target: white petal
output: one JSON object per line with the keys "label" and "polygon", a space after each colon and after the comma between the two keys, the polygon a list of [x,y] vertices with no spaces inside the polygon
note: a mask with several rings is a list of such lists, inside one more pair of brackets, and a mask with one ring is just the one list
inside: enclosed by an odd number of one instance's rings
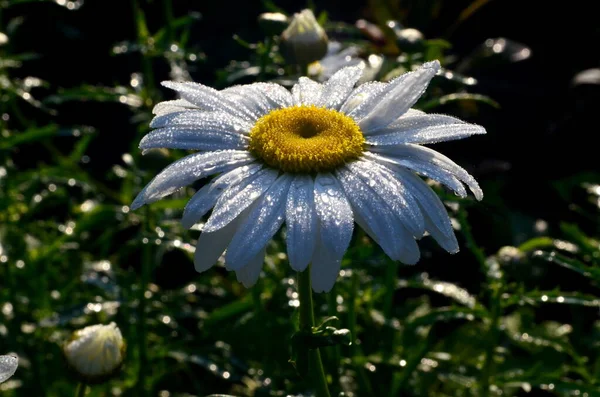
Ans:
{"label": "white petal", "polygon": [[200,189],[188,202],[185,208],[181,221],[184,228],[190,228],[195,224],[199,222],[202,217],[213,207],[224,190],[240,182],[246,178],[260,170],[263,166],[259,163],[253,163],[253,164],[242,166],[220,176]]}
{"label": "white petal", "polygon": [[386,83],[378,82],[368,82],[359,86],[352,91],[341,108],[340,111],[352,117],[356,120],[360,120],[367,114],[370,109],[370,104],[372,100],[383,92],[387,85]]}
{"label": "white petal", "polygon": [[424,221],[417,202],[403,184],[398,181],[390,171],[386,168],[373,161],[355,161],[345,166],[364,180],[382,200],[388,204],[407,229],[410,230],[414,237],[419,238],[423,236],[425,229]]}
{"label": "white petal", "polygon": [[306,77],[300,77],[298,81],[292,88],[292,94],[296,105],[316,105],[320,99],[323,88],[321,84],[314,81]]}
{"label": "white petal", "polygon": [[237,280],[243,284],[247,288],[252,287],[258,281],[262,268],[264,262],[265,252],[266,250],[263,248],[259,253],[254,256],[244,267],[236,271],[236,276]]}
{"label": "white petal", "polygon": [[153,119],[150,124],[150,128],[157,128],[177,126],[186,127],[190,129],[197,129],[199,134],[205,130],[210,131],[225,132],[241,134],[248,134],[254,124],[221,111],[206,111],[195,109],[193,110],[187,110],[156,116]]}
{"label": "white petal", "polygon": [[399,178],[412,192],[414,196],[418,201],[425,219],[425,223],[426,229],[439,244],[450,253],[458,252],[459,248],[449,216],[442,202],[435,192],[420,178],[409,171],[403,170],[399,170],[396,174]]}
{"label": "white petal", "polygon": [[213,182],[207,184],[197,191],[188,202],[185,207],[181,222],[183,227],[187,229],[191,228],[195,224],[214,206],[218,198],[223,190],[219,188],[211,189]]}
{"label": "white petal", "polygon": [[439,224],[437,223],[427,216],[426,217],[426,229],[439,245],[449,253],[454,254],[459,252],[459,247],[458,242],[454,233],[449,236],[444,234],[439,228]]}
{"label": "white petal", "polygon": [[156,115],[160,115],[192,109],[197,109],[197,107],[191,103],[185,100],[181,99],[176,99],[178,100],[163,101],[154,106],[152,113]]}
{"label": "white petal", "polygon": [[475,134],[486,134],[485,128],[477,125],[464,123],[460,120],[450,116],[440,115],[425,115],[427,116],[405,117],[401,117],[397,122],[366,137],[367,143],[374,145],[393,145],[410,143],[419,144],[429,144],[465,138]]}
{"label": "white petal", "polygon": [[[373,234],[375,239],[387,255],[394,260],[406,259],[405,250],[404,245],[408,243],[404,240],[414,240],[404,227],[388,204],[357,176],[351,171],[346,168],[341,168],[336,171],[336,175],[339,179],[350,202],[354,211],[356,219],[360,216]],[[406,234],[411,238],[407,239]]]}
{"label": "white petal", "polygon": [[328,173],[320,173],[315,179],[314,191],[316,212],[319,218],[320,232],[322,243],[327,246],[335,257],[341,259],[348,247],[352,236],[354,226],[352,209],[344,191],[334,176]]}
{"label": "white petal", "polygon": [[238,229],[231,242],[227,250],[225,260],[228,268],[232,270],[237,270],[247,265],[252,258],[265,247],[268,242],[281,226],[285,218],[285,211],[287,194],[292,180],[292,176],[285,174],[280,177],[276,181],[251,210],[248,216]]}
{"label": "white petal", "polygon": [[204,230],[211,232],[223,227],[230,222],[264,193],[269,189],[277,177],[278,171],[271,169],[263,169],[245,179],[241,182],[232,186],[223,193],[218,200],[210,217],[204,226]]}
{"label": "white petal", "polygon": [[373,150],[381,153],[385,156],[389,158],[408,160],[414,163],[428,163],[443,170],[450,172],[461,181],[467,184],[477,199],[480,200],[483,198],[483,193],[474,177],[447,157],[436,151],[426,147],[412,144],[408,144],[389,147],[374,147]]}
{"label": "white petal", "polygon": [[368,110],[367,116],[357,121],[362,131],[369,132],[385,127],[394,122],[410,108],[418,99],[426,89],[430,81],[440,68],[439,61],[434,61],[423,64],[419,69],[405,74],[390,82],[383,92],[376,97],[365,110]]}
{"label": "white petal", "polygon": [[305,175],[298,175],[294,179],[290,187],[288,194],[286,210],[286,220],[287,232],[286,236],[288,259],[291,267],[297,271],[302,271],[307,267],[311,260],[315,245],[316,240],[315,236],[317,223],[317,216],[315,211],[314,190],[314,182],[311,176]]}
{"label": "white petal", "polygon": [[[398,245],[398,250],[396,258],[389,257],[393,259],[409,265],[416,264],[420,258],[420,253],[418,245],[414,239],[405,228],[401,227],[398,230],[398,236],[396,236]],[[383,244],[380,240],[380,236],[371,229],[369,225],[361,215],[359,212],[355,212],[355,221],[379,246],[383,248]]]}
{"label": "white petal", "polygon": [[334,255],[321,238],[319,238],[319,242],[315,250],[311,267],[311,282],[313,291],[317,293],[328,292],[332,289],[339,274],[341,266],[341,257]]}
{"label": "white petal", "polygon": [[261,92],[245,85],[240,85],[231,87],[221,91],[222,95],[233,102],[242,106],[250,112],[255,120],[259,118],[263,115],[269,112],[270,108],[267,99],[263,96]]}
{"label": "white petal", "polygon": [[16,371],[18,367],[18,357],[15,355],[0,355],[0,383],[4,382],[12,376]]}
{"label": "white petal", "polygon": [[252,83],[254,84],[236,86],[228,88],[222,91],[226,95],[234,94],[238,98],[247,103],[246,107],[252,108],[259,117],[264,115],[274,109],[293,106],[293,98],[289,91],[277,84],[271,83]]}
{"label": "white petal", "polygon": [[413,158],[401,159],[389,156],[370,153],[366,153],[364,156],[385,166],[396,172],[396,170],[409,169],[419,174],[439,182],[455,192],[459,196],[463,198],[467,197],[467,191],[463,185],[452,173],[433,164],[425,160],[417,159]]}
{"label": "white petal", "polygon": [[211,189],[215,188],[219,188],[223,189],[228,188],[242,182],[251,176],[259,171],[264,167],[262,163],[257,162],[242,166],[223,174],[214,179]]}
{"label": "white petal", "polygon": [[330,109],[338,110],[347,99],[362,74],[362,69],[357,66],[353,66],[349,67],[345,67],[334,74],[323,86],[320,99],[316,105],[320,107],[323,106]]}
{"label": "white petal", "polygon": [[253,156],[246,151],[228,150],[223,151],[202,153],[196,153],[183,158],[179,160],[167,167],[156,176],[137,196],[131,206],[133,211],[145,204],[156,201],[199,179],[222,172],[226,171],[232,168],[251,163],[255,160]]}
{"label": "white petal", "polygon": [[[236,231],[239,224],[237,219],[224,227],[213,232],[202,232],[197,242],[194,258],[194,263],[196,271],[201,272],[208,270],[215,264],[227,247]],[[244,216],[241,214],[240,218]]]}
{"label": "white petal", "polygon": [[257,90],[259,90],[268,98],[271,103],[272,108],[281,108],[286,107],[293,106],[294,102],[294,99],[292,95],[288,90],[281,86],[277,84],[271,83],[257,83],[252,86],[255,86]]}
{"label": "white petal", "polygon": [[218,111],[225,112],[231,115],[247,121],[252,122],[256,120],[252,112],[245,107],[244,104],[237,103],[231,100],[225,95],[217,90],[201,84],[190,82],[178,82],[164,81],[162,85],[178,92],[183,99],[202,109],[210,111]]}
{"label": "white petal", "polygon": [[249,140],[247,136],[236,133],[221,131],[202,130],[194,128],[185,128],[177,126],[173,126],[155,130],[146,135],[140,142],[139,146],[143,151],[144,155],[148,149],[159,148],[210,151],[225,150],[239,150],[247,148]]}
{"label": "white petal", "polygon": [[451,116],[436,114],[430,114],[414,109],[410,109],[394,122],[387,127],[380,129],[375,132],[376,135],[383,134],[392,134],[390,133],[418,130],[424,128],[438,125],[461,124],[467,124],[459,119]]}

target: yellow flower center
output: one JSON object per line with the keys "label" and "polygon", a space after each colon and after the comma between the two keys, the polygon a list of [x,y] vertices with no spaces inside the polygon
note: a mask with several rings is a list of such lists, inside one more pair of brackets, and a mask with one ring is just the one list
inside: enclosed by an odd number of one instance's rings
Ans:
{"label": "yellow flower center", "polygon": [[362,154],[365,140],[360,129],[353,119],[337,111],[329,109],[303,105],[274,110],[259,119],[250,132],[249,150],[267,164],[286,172],[319,172],[330,171],[348,162],[357,158]]}

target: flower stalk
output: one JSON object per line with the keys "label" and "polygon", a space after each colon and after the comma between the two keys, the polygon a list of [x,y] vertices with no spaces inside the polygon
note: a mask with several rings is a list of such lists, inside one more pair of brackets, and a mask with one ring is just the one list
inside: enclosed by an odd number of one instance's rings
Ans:
{"label": "flower stalk", "polygon": [[[311,266],[309,265],[305,271],[298,273],[298,289],[300,305],[300,330],[310,332],[315,324],[314,316],[311,281],[310,274]],[[330,397],[330,396],[319,349],[308,349],[308,374],[309,380],[315,392],[317,397]]]}
{"label": "flower stalk", "polygon": [[87,385],[85,383],[81,382],[80,382],[77,387],[75,396],[78,397],[84,397],[86,393],[87,389]]}

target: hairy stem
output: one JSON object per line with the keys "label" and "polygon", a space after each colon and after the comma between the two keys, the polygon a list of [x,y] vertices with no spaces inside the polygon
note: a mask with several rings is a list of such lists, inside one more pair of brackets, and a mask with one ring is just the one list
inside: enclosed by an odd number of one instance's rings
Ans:
{"label": "hairy stem", "polygon": [[[300,330],[310,332],[314,324],[314,316],[311,284],[310,271],[310,266],[304,271],[298,273],[298,289],[300,304]],[[312,349],[308,351],[308,360],[309,378],[317,397],[330,397],[330,396],[319,349]]]}

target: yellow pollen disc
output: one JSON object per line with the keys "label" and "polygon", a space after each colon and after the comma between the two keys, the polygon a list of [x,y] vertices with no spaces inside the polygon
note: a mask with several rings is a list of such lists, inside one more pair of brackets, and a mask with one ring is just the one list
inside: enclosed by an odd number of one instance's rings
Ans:
{"label": "yellow pollen disc", "polygon": [[274,110],[259,119],[250,132],[249,150],[267,164],[286,172],[319,172],[330,171],[352,160],[356,159],[362,154],[365,140],[360,129],[353,119],[337,111],[329,109],[303,105]]}

